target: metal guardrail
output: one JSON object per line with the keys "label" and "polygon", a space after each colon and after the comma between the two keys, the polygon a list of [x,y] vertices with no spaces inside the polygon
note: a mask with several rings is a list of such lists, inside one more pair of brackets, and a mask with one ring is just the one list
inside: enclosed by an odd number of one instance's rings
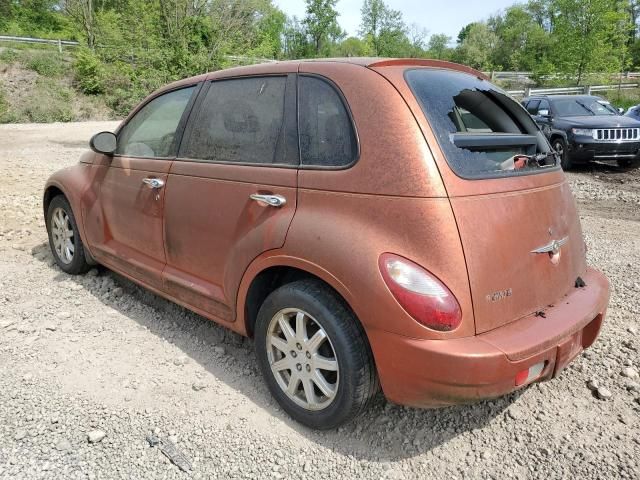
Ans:
{"label": "metal guardrail", "polygon": [[555,88],[528,88],[516,90],[511,90],[507,91],[510,95],[518,97],[526,97],[532,95],[548,95],[571,94],[584,94],[588,95],[597,92],[622,89],[622,90],[639,88],[640,86],[638,83],[623,83],[615,85],[578,86],[577,87]]}
{"label": "metal guardrail", "polygon": [[62,52],[63,46],[79,46],[79,42],[74,41],[70,41],[58,39],[45,39],[25,37],[6,36],[0,35],[0,41],[4,41],[24,43],[28,43],[49,44],[57,45],[60,53]]}

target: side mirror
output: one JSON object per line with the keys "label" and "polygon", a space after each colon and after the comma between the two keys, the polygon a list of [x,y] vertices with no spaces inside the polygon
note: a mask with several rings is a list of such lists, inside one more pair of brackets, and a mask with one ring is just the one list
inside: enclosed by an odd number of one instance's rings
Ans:
{"label": "side mirror", "polygon": [[625,111],[624,108],[620,107],[617,109],[619,114],[622,115],[623,115]]}
{"label": "side mirror", "polygon": [[117,145],[117,137],[111,132],[104,131],[96,134],[91,138],[90,143],[90,147],[94,152],[107,155],[112,155],[116,151]]}
{"label": "side mirror", "polygon": [[550,111],[547,109],[542,109],[538,111],[538,116],[546,117],[550,117]]}

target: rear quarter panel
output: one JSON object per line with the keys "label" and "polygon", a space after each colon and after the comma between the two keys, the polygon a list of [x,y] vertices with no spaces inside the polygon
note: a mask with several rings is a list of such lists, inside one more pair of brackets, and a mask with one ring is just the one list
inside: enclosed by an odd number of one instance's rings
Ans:
{"label": "rear quarter panel", "polygon": [[[347,300],[366,329],[379,329],[417,338],[450,338],[474,334],[473,311],[462,247],[449,201],[436,165],[413,114],[392,84],[372,70],[356,65],[311,62],[300,64],[300,72],[328,77],[342,91],[351,111],[360,143],[360,157],[353,167],[341,170],[301,169],[299,173],[297,210],[290,228],[284,249],[289,256],[303,258],[329,272],[349,291]],[[379,255],[386,252],[396,253],[418,263],[444,282],[459,301],[464,317],[461,326],[453,332],[435,332],[419,324],[405,312],[386,287],[378,266]]]}

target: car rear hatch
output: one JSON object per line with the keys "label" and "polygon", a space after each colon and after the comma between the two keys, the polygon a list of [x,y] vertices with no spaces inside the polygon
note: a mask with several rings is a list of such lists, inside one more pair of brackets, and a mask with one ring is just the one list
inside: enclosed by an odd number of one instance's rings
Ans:
{"label": "car rear hatch", "polygon": [[482,333],[535,313],[543,317],[546,308],[559,302],[575,287],[577,277],[585,272],[585,247],[573,197],[565,178],[546,140],[526,111],[510,97],[480,76],[447,69],[406,68],[401,71],[394,68],[376,68],[378,72],[388,77],[403,95],[421,125],[435,157],[449,195],[464,250],[473,302],[476,333]]}

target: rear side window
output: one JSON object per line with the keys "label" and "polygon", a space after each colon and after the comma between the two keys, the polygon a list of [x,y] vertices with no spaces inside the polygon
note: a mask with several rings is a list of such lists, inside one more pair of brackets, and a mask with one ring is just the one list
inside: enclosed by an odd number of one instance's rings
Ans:
{"label": "rear side window", "polygon": [[447,70],[413,69],[406,72],[405,77],[407,82],[418,101],[434,132],[449,165],[460,176],[466,178],[491,178],[527,174],[545,170],[557,166],[557,160],[544,136],[526,110],[502,91],[489,82],[465,73]]}
{"label": "rear side window", "polygon": [[285,162],[284,153],[284,112],[286,77],[254,77],[248,78],[214,81],[210,86],[195,119],[191,121],[191,132],[187,141],[181,151],[181,157],[211,161],[250,164],[279,164]]}
{"label": "rear side window", "polygon": [[348,166],[356,160],[358,151],[357,142],[352,122],[346,107],[336,89],[327,82],[317,77],[301,76],[299,82],[298,114],[301,162],[302,166],[335,167],[341,167]]}

